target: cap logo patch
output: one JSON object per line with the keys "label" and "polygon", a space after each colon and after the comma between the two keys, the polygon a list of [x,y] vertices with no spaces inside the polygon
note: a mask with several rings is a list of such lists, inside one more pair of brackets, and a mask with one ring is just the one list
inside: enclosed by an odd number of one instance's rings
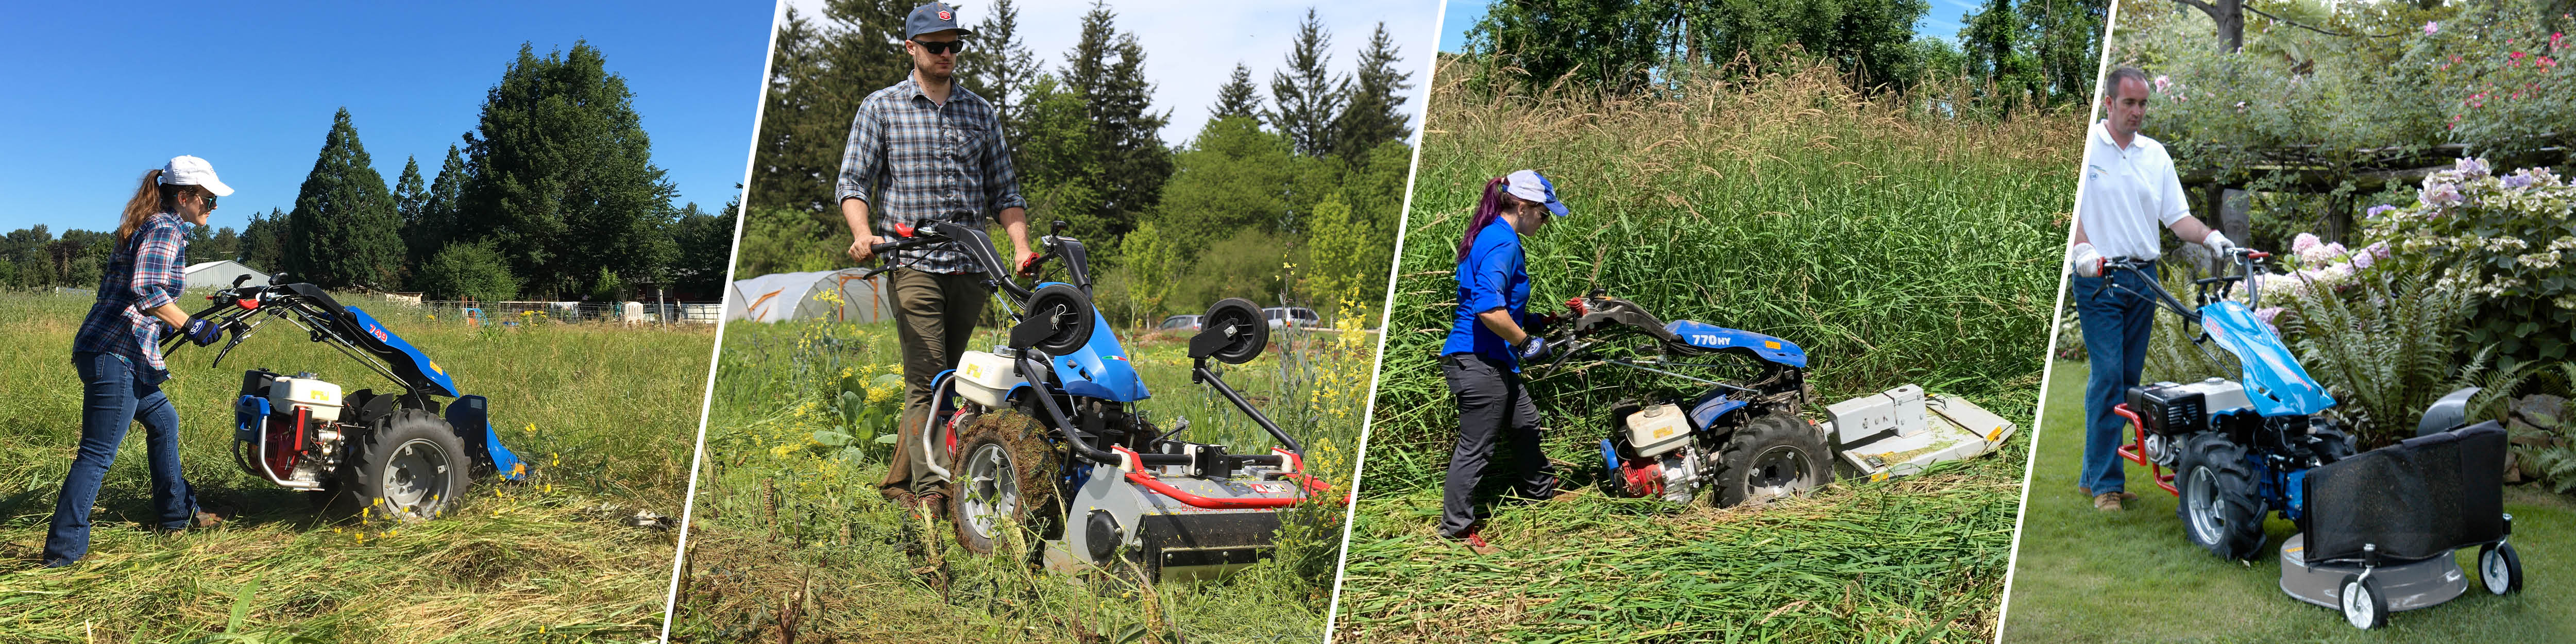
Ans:
{"label": "cap logo patch", "polygon": [[952,20],[953,18],[951,12],[945,10],[937,12],[938,19],[943,20]]}

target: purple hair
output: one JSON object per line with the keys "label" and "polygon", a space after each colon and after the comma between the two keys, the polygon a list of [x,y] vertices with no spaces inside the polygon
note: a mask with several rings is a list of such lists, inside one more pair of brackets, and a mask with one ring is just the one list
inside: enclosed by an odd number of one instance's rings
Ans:
{"label": "purple hair", "polygon": [[1455,261],[1463,261],[1469,253],[1479,232],[1498,217],[1504,199],[1518,199],[1509,195],[1505,189],[1507,177],[1496,177],[1488,181],[1474,215],[1457,246]]}

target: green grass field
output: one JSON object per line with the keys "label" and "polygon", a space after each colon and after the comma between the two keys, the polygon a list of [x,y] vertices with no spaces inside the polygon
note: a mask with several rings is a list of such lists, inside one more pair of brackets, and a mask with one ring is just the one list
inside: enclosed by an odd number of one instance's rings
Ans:
{"label": "green grass field", "polygon": [[[2505,509],[2515,517],[2513,540],[2525,566],[2526,588],[2514,596],[2496,597],[2477,587],[2452,603],[2392,614],[2384,632],[2365,632],[2348,626],[2337,611],[2294,600],[2279,590],[2278,544],[2297,530],[2291,522],[2272,517],[2264,554],[2249,564],[2225,561],[2187,542],[2175,513],[2176,497],[2148,484],[2146,468],[2127,465],[2131,491],[2141,496],[2117,513],[2096,510],[2076,489],[2075,475],[2082,457],[2083,390],[2088,371],[2084,362],[2058,361],[2053,368],[2033,468],[2005,626],[2004,641],[2067,643],[2148,641],[2173,642],[2567,642],[2576,633],[2576,532],[2576,502],[2526,486],[2507,487]],[[2464,570],[2474,570],[2474,548],[2459,555]]]}
{"label": "green grass field", "polygon": [[[1994,456],[1908,481],[1836,487],[1763,512],[1684,509],[1596,496],[1561,507],[1496,509],[1487,533],[1506,554],[1475,558],[1434,535],[1440,483],[1455,436],[1455,409],[1434,361],[1455,306],[1454,247],[1487,179],[1522,167],[1541,170],[1574,212],[1526,241],[1534,287],[1531,312],[1551,312],[1594,287],[1634,300],[1666,319],[1690,319],[1783,337],[1804,347],[1821,403],[1911,383],[1968,399],[2019,423],[2034,412],[2059,237],[2073,194],[2080,115],[2027,113],[1999,123],[1951,121],[1911,109],[1900,99],[1853,94],[1826,69],[1688,89],[1683,100],[1483,99],[1460,89],[1461,69],[1443,69],[1433,90],[1406,233],[1336,636],[1337,641],[1560,641],[1979,641],[1991,638],[2021,470],[2022,438]],[[1574,464],[1568,484],[1591,489],[1612,401],[1683,384],[1604,366],[1533,380],[1552,458]]]}
{"label": "green grass field", "polygon": [[0,606],[0,642],[184,642],[219,633],[254,642],[484,642],[651,641],[660,626],[673,554],[673,534],[620,525],[639,509],[677,516],[686,491],[688,466],[714,334],[706,327],[666,329],[537,323],[514,330],[474,330],[371,298],[349,297],[436,360],[463,389],[487,396],[505,442],[539,469],[527,484],[480,485],[459,516],[403,525],[326,520],[300,495],[261,482],[231,465],[231,406],[245,368],[314,372],[351,390],[390,385],[330,348],[276,324],[241,345],[219,370],[207,365],[214,352],[192,347],[173,353],[168,391],[182,418],[182,465],[202,504],[237,513],[222,528],[162,539],[145,530],[151,502],[140,425],[130,432],[101,490],[90,555],[76,566],[51,570],[35,568],[55,498],[79,435],[80,384],[69,358],[71,339],[91,301],[87,296],[0,294],[0,393]]}
{"label": "green grass field", "polygon": [[[1278,558],[1216,582],[1166,582],[1148,588],[1108,579],[1086,582],[1034,569],[1020,555],[977,556],[958,548],[947,522],[929,523],[877,495],[889,449],[872,444],[856,459],[818,441],[815,432],[849,427],[828,401],[845,375],[869,381],[900,373],[900,356],[890,324],[794,323],[727,325],[691,531],[688,569],[675,619],[674,642],[782,641],[786,632],[800,642],[1284,642],[1320,640],[1343,514],[1338,507],[1300,508],[1282,535]],[[1344,491],[1349,483],[1376,335],[1351,329],[1343,333],[1274,334],[1270,353],[1246,365],[1226,367],[1226,379],[1306,445],[1310,470]],[[1228,444],[1240,451],[1272,444],[1270,438],[1206,388],[1190,383],[1183,337],[1121,335],[1154,398],[1140,405],[1162,423],[1180,415],[1194,422],[1187,439]],[[900,381],[867,385],[869,405],[890,412],[899,406]],[[980,333],[978,343],[998,343],[998,330]]]}

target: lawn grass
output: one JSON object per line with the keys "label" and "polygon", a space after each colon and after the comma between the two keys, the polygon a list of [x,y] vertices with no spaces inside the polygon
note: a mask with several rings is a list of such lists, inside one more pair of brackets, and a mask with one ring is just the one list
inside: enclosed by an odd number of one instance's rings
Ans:
{"label": "lawn grass", "polygon": [[[2074,191],[2081,112],[2019,114],[2000,122],[1950,120],[1912,109],[1900,97],[1853,94],[1828,68],[1690,88],[1679,97],[1595,102],[1580,98],[1478,97],[1459,86],[1471,73],[1452,61],[1435,78],[1392,302],[1386,347],[1335,641],[1982,641],[1991,639],[2025,451],[2018,436],[1997,454],[1919,477],[1875,484],[1841,484],[1773,509],[1717,511],[1597,497],[1543,508],[1496,508],[1488,532],[1508,554],[1473,558],[1433,536],[1440,485],[1456,434],[1456,410],[1434,360],[1455,311],[1454,247],[1487,179],[1524,167],[1545,172],[1573,212],[1526,241],[1536,314],[1596,287],[1633,300],[1668,320],[1688,319],[1779,336],[1806,349],[1819,405],[1910,383],[1970,400],[2017,423],[2033,417],[2057,254]],[[1592,489],[1614,400],[1679,393],[1684,382],[1601,366],[1532,380],[1550,457],[1572,464],[1569,486]]]}
{"label": "lawn grass", "polygon": [[[774,641],[791,632],[798,642],[1284,642],[1320,640],[1344,512],[1337,506],[1294,509],[1277,558],[1219,581],[1141,587],[1114,580],[1091,581],[1035,570],[1015,555],[975,556],[957,547],[948,522],[926,522],[877,495],[889,450],[873,445],[856,461],[816,442],[813,432],[846,427],[825,402],[844,373],[866,379],[900,373],[900,355],[890,323],[789,322],[727,325],[690,535],[690,556],[674,623],[673,642]],[[1376,334],[1351,329],[1342,332],[1273,335],[1273,351],[1246,365],[1225,367],[1225,379],[1305,444],[1312,473],[1347,491]],[[1273,441],[1209,390],[1190,382],[1184,337],[1120,333],[1153,398],[1140,405],[1160,423],[1187,416],[1194,424],[1185,438],[1251,451]],[[869,387],[871,403],[896,407],[897,386]],[[985,329],[976,343],[998,343],[998,331]]]}
{"label": "lawn grass", "polygon": [[638,509],[676,516],[686,492],[688,463],[714,334],[707,327],[649,328],[533,323],[511,330],[471,329],[372,298],[345,296],[438,361],[462,389],[487,396],[505,442],[538,469],[527,484],[479,484],[459,515],[405,526],[328,520],[311,510],[305,496],[271,486],[232,467],[232,404],[245,368],[314,372],[351,390],[391,386],[339,353],[274,323],[238,347],[219,370],[208,365],[213,351],[190,347],[171,355],[172,378],[164,387],[182,417],[181,460],[202,504],[237,512],[223,528],[166,538],[149,535],[141,521],[152,513],[141,428],[132,430],[102,488],[90,555],[74,567],[35,569],[55,498],[79,435],[80,385],[68,355],[73,335],[92,300],[77,296],[0,294],[0,386],[0,556],[0,642],[184,642],[218,631],[262,641],[514,642],[651,641],[659,628],[673,554],[671,533],[623,526]]}
{"label": "lawn grass", "polygon": [[[2082,456],[2083,392],[2088,369],[2083,362],[2059,361],[2053,367],[2037,443],[2003,638],[2007,642],[2433,642],[2576,642],[2576,540],[2576,502],[2526,486],[2507,487],[2504,508],[2515,517],[2513,540],[2526,570],[2524,591],[2501,598],[2477,588],[2448,604],[2392,614],[2385,631],[2367,632],[2349,627],[2338,612],[2292,599],[2279,589],[2278,544],[2296,531],[2292,523],[2272,515],[2262,555],[2249,564],[2225,561],[2187,542],[2175,512],[2176,498],[2147,482],[2147,469],[2127,465],[2131,491],[2140,496],[2120,513],[2097,511],[2076,489],[2075,476]],[[2474,571],[2475,549],[2459,553],[2462,569]]]}

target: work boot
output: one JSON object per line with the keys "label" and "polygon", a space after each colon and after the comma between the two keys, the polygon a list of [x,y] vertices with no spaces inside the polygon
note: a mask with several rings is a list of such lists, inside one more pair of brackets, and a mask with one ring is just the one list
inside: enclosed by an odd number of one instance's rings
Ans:
{"label": "work boot", "polygon": [[156,526],[154,530],[156,534],[169,535],[181,532],[214,528],[223,523],[223,519],[219,516],[210,512],[198,511],[191,516],[186,527],[178,529],[163,528]]}
{"label": "work boot", "polygon": [[945,519],[947,515],[949,497],[944,491],[932,490],[918,494],[917,508],[934,519]]}
{"label": "work boot", "polygon": [[1491,545],[1482,538],[1480,530],[1472,529],[1468,532],[1456,537],[1448,537],[1453,541],[1463,543],[1473,554],[1481,556],[1500,553],[1501,549]]}
{"label": "work boot", "polygon": [[[2134,500],[2139,497],[2135,494],[2124,491],[2115,492],[2119,495],[2122,501]],[[2079,487],[2079,492],[2084,496],[2089,497],[2096,496],[2090,487]]]}
{"label": "work boot", "polygon": [[2106,511],[2120,511],[2124,509],[2123,504],[2122,492],[2108,492],[2094,496],[2094,506],[2097,510]]}
{"label": "work boot", "polygon": [[905,488],[898,486],[889,486],[879,488],[880,495],[889,502],[900,508],[913,508],[917,502],[915,495]]}

